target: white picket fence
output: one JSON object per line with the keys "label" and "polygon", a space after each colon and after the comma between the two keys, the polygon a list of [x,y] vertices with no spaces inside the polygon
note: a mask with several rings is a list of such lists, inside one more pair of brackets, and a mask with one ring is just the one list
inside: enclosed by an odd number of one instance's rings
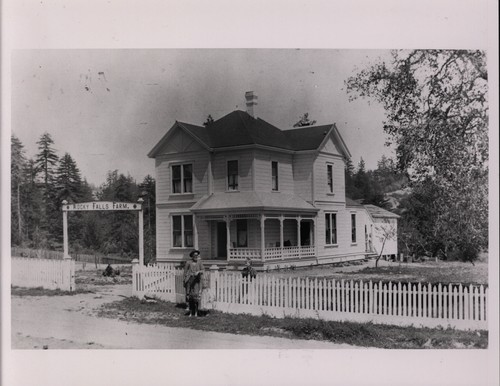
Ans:
{"label": "white picket fence", "polygon": [[[215,269],[206,272],[201,307],[231,313],[246,313],[256,315],[267,315],[275,317],[320,318],[324,320],[339,321],[368,322],[405,326],[426,327],[450,327],[460,329],[487,329],[487,315],[488,289],[483,286],[452,284],[430,284],[394,282],[370,282],[290,277],[280,278],[265,274],[260,274],[253,280],[242,278],[241,273],[235,272],[219,272]],[[134,266],[134,295],[141,297],[145,294],[158,297],[168,301],[180,302],[184,300],[184,290],[182,286],[182,271],[155,267],[142,267]]]}
{"label": "white picket fence", "polygon": [[71,259],[64,259],[60,260],[48,259],[26,258],[14,257],[11,260],[11,285],[16,286],[27,287],[31,288],[42,287],[48,289],[58,289],[66,291],[75,291],[75,262]]}

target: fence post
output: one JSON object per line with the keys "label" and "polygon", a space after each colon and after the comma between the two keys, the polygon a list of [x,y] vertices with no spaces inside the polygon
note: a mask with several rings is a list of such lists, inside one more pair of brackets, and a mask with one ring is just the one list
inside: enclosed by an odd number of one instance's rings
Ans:
{"label": "fence post", "polygon": [[133,297],[134,295],[138,296],[138,285],[139,265],[139,260],[137,259],[133,259],[131,263],[132,265],[132,293]]}
{"label": "fence post", "polygon": [[219,275],[218,266],[214,264],[209,267],[210,273],[209,289],[207,290],[209,291],[208,296],[208,300],[211,305],[212,309],[214,309],[216,305],[217,300],[218,300],[216,295],[217,293],[216,291],[218,280]]}

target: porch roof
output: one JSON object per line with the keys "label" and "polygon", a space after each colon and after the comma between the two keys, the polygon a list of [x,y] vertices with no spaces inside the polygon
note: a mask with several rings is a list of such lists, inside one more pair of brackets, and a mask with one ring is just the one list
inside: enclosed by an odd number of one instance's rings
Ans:
{"label": "porch roof", "polygon": [[273,192],[260,192],[251,191],[247,192],[225,192],[215,193],[209,196],[202,197],[191,209],[194,212],[219,212],[231,210],[260,211],[270,210],[275,211],[281,211],[304,212],[315,213],[319,210],[303,199],[295,195]]}

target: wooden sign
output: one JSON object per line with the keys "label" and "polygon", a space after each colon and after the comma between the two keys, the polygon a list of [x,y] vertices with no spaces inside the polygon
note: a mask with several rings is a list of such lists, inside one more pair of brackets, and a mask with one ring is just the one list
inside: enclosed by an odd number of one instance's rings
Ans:
{"label": "wooden sign", "polygon": [[62,210],[65,211],[112,211],[131,210],[135,210],[137,211],[142,210],[142,205],[138,203],[121,202],[99,201],[94,202],[89,202],[70,204],[66,204],[62,205]]}

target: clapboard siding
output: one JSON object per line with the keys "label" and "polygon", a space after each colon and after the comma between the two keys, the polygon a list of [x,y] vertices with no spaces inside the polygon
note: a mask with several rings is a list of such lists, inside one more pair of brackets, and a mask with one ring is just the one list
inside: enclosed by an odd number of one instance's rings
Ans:
{"label": "clapboard siding", "polygon": [[213,184],[215,192],[223,192],[227,191],[227,161],[232,160],[238,160],[239,173],[238,184],[238,191],[251,191],[253,188],[252,164],[253,164],[253,150],[243,150],[241,151],[230,151],[218,153],[215,154],[213,162],[213,175],[214,177]]}
{"label": "clapboard siding", "polygon": [[[315,201],[336,202],[345,202],[345,189],[344,162],[342,157],[333,155],[319,154],[314,163],[314,187]],[[327,176],[327,164],[333,164],[333,194],[329,193],[329,190]]]}
{"label": "clapboard siding", "polygon": [[211,253],[210,242],[210,236],[211,238],[210,231],[209,222],[195,218],[198,236],[198,248],[202,254],[202,258],[208,258],[212,257]]}
{"label": "clapboard siding", "polygon": [[[365,210],[361,208],[359,209],[346,208],[342,205],[322,205],[317,220],[318,230],[322,230],[317,234],[318,253],[319,257],[326,256],[340,256],[348,254],[360,254],[365,252],[365,238],[364,231],[368,218]],[[333,212],[337,214],[337,246],[326,245],[325,220],[325,213]],[[351,243],[351,213],[356,214],[356,243]]]}
{"label": "clapboard siding", "polygon": [[294,191],[295,194],[307,201],[312,201],[312,176],[314,156],[313,154],[295,154],[293,157],[293,169]]}
{"label": "clapboard siding", "polygon": [[293,194],[294,192],[293,169],[293,158],[291,154],[284,154],[282,153],[259,150],[255,152],[255,159],[254,163],[255,167],[255,190],[268,192],[272,191],[272,172],[271,165],[272,161],[278,162],[278,191],[282,193]]}
{"label": "clapboard siding", "polygon": [[167,259],[186,260],[193,248],[172,248],[172,215],[187,215],[191,214],[189,210],[190,206],[189,204],[183,204],[176,208],[167,208],[157,207],[156,231],[157,241],[157,260],[160,261]]}
{"label": "clapboard siding", "polygon": [[[398,255],[397,240],[397,220],[393,218],[383,219],[379,218],[375,218],[372,227],[368,226],[368,230],[372,229],[372,241],[375,248],[375,253],[381,253],[384,255]],[[383,240],[387,232],[382,231],[384,227],[389,232],[395,231],[396,233],[395,238],[387,239],[384,246],[382,251]]]}
{"label": "clapboard siding", "polygon": [[[162,203],[173,202],[177,200],[191,200],[195,202],[208,193],[208,175],[209,153],[203,150],[203,151],[192,152],[180,154],[165,154],[156,158],[156,166],[157,202]],[[171,164],[186,163],[189,162],[193,164],[193,194],[172,194],[171,171]]]}

